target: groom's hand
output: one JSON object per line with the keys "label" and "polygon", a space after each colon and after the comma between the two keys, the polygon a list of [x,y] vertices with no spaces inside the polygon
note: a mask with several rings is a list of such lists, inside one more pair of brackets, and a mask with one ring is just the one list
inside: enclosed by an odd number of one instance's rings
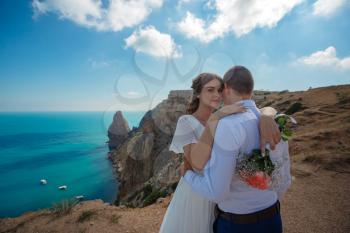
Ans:
{"label": "groom's hand", "polygon": [[275,145],[278,144],[281,139],[281,137],[279,129],[274,119],[274,116],[269,116],[261,114],[260,125],[260,133],[261,138],[260,147],[261,151],[265,151],[265,147],[268,142],[270,144],[270,148],[273,150],[275,149]]}

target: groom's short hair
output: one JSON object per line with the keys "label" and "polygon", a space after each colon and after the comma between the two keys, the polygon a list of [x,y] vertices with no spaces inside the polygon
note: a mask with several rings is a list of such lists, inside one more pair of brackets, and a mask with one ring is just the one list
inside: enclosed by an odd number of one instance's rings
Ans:
{"label": "groom's short hair", "polygon": [[224,83],[229,87],[236,91],[240,94],[249,94],[253,91],[254,85],[254,81],[252,76],[249,70],[243,66],[235,66],[231,68],[225,73],[225,74],[223,78]]}

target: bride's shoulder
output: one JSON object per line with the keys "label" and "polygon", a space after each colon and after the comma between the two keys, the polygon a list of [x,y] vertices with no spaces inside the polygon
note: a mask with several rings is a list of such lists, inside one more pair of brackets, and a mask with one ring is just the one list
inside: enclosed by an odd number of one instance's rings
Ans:
{"label": "bride's shoulder", "polygon": [[186,114],[182,115],[178,118],[180,119],[184,119],[193,117],[193,116],[189,114]]}
{"label": "bride's shoulder", "polygon": [[178,119],[177,124],[192,124],[193,122],[193,116],[188,114],[187,114],[180,116]]}
{"label": "bride's shoulder", "polygon": [[186,115],[183,115],[178,118],[178,122],[192,120],[193,116],[189,114],[184,114]]}

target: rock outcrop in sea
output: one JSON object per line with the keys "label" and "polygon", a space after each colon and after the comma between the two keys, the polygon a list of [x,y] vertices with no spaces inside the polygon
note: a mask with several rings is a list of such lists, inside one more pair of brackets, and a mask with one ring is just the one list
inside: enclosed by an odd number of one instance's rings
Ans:
{"label": "rock outcrop in sea", "polygon": [[109,137],[108,145],[110,150],[114,150],[118,148],[125,140],[127,137],[130,130],[128,123],[124,117],[123,116],[121,111],[117,111],[114,116],[111,124],[108,129],[108,139]]}

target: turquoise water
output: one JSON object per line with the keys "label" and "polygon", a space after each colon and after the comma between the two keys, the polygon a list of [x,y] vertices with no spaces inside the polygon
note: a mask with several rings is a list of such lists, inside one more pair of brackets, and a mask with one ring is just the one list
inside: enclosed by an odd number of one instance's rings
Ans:
{"label": "turquoise water", "polygon": [[[0,213],[0,217],[14,217],[28,211],[32,211],[42,208],[49,207],[54,203],[67,198],[73,198],[78,195],[84,195],[85,200],[94,199],[100,199],[112,203],[115,199],[117,192],[117,185],[111,163],[107,158],[108,148],[106,143],[108,126],[112,122],[113,112],[56,112],[54,113],[0,113]],[[145,112],[124,112],[124,116],[128,120],[130,128],[137,125]],[[48,185],[40,185],[40,179],[47,179]],[[67,185],[67,190],[62,191],[57,188],[62,185]]]}

